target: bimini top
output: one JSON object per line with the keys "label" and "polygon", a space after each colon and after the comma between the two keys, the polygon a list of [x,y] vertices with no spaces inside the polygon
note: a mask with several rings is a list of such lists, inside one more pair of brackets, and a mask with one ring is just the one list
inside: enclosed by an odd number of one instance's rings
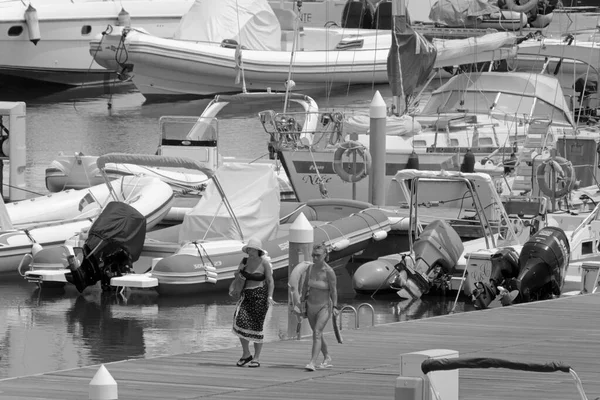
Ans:
{"label": "bimini top", "polygon": [[522,118],[532,118],[550,120],[555,124],[561,124],[575,126],[572,116],[558,80],[554,77],[542,74],[513,72],[509,73],[492,72],[463,73],[454,77],[432,93],[431,98],[423,109],[422,115],[431,115],[443,113],[464,113],[491,114],[495,116],[513,119]]}

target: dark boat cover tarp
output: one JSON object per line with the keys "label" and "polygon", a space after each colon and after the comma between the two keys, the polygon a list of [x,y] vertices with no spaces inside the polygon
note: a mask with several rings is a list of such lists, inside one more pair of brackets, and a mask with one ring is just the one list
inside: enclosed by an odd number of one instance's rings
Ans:
{"label": "dark boat cover tarp", "polygon": [[139,211],[126,203],[113,201],[108,204],[93,223],[88,233],[88,237],[86,244],[92,251],[101,243],[99,250],[110,244],[118,246],[128,252],[134,262],[138,260],[141,254],[146,234],[146,219]]}
{"label": "dark boat cover tarp", "polygon": [[500,10],[498,6],[490,3],[486,0],[438,0],[432,7],[428,18],[433,22],[450,26],[465,26],[470,25],[473,19],[482,18],[483,16],[498,12]]}
{"label": "dark boat cover tarp", "polygon": [[413,30],[408,23],[405,15],[394,16],[394,29],[391,46],[387,60],[387,67],[388,79],[392,92],[392,96],[402,96],[402,91],[407,98],[412,95],[416,88],[424,84],[427,80],[433,68],[437,55],[437,51],[434,45],[421,35]]}
{"label": "dark boat cover tarp", "polygon": [[492,358],[462,358],[433,359],[429,359],[422,362],[421,369],[424,374],[434,371],[462,369],[504,368],[508,369],[535,372],[556,372],[560,371],[569,373],[571,368],[567,365],[560,362],[539,363],[517,362],[502,359]]}

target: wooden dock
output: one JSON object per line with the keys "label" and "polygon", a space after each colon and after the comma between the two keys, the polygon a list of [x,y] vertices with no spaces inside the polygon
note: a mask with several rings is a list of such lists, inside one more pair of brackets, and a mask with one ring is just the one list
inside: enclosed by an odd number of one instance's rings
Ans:
{"label": "wooden dock", "polygon": [[[399,356],[403,353],[432,349],[457,350],[461,356],[506,358],[515,361],[545,362],[561,361],[570,365],[578,373],[589,400],[600,397],[600,293],[501,308],[367,327],[343,332],[344,344],[337,344],[331,333],[326,333],[334,364],[332,369],[308,372],[303,369],[309,358],[311,342],[308,338],[265,344],[260,368],[239,368],[234,365],[242,351],[237,348],[104,364],[117,382],[120,400],[171,399],[306,399],[393,399],[396,379],[399,374]],[[572,375],[564,373],[534,373],[495,369],[481,370],[460,370],[460,399],[579,399]],[[25,377],[0,380],[0,400],[78,399],[88,399],[89,383],[98,369],[98,365]],[[363,326],[368,322],[361,320]]]}

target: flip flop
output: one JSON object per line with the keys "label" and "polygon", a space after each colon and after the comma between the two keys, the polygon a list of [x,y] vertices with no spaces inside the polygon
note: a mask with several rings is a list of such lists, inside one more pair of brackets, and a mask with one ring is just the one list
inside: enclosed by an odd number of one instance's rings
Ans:
{"label": "flip flop", "polygon": [[242,367],[246,365],[248,363],[252,361],[253,357],[251,354],[249,357],[245,358],[240,358],[236,364],[238,367]]}
{"label": "flip flop", "polygon": [[254,360],[250,361],[250,362],[248,366],[250,368],[256,368],[260,367],[260,363],[258,362],[259,361]]}

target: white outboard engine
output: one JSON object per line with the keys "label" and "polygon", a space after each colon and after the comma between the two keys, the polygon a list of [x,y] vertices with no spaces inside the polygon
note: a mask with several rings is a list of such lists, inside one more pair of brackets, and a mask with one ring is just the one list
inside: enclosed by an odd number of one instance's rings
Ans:
{"label": "white outboard engine", "polygon": [[520,272],[517,278],[510,282],[509,290],[519,290],[518,302],[525,302],[550,298],[561,294],[570,258],[570,245],[566,234],[562,229],[549,226],[541,229],[525,243],[521,251],[519,259]]}
{"label": "white outboard engine", "polygon": [[400,290],[400,297],[417,299],[429,291],[433,283],[439,276],[451,273],[464,250],[464,246],[458,233],[446,222],[442,220],[437,220],[427,225],[413,246],[414,258],[414,263],[409,262],[410,258],[406,257],[403,261],[394,267],[399,271],[392,285]]}
{"label": "white outboard engine", "polygon": [[88,238],[81,249],[82,253],[81,257],[68,256],[68,268],[72,271],[66,274],[67,281],[73,283],[80,293],[87,287],[95,284],[100,280],[104,290],[110,289],[110,278],[134,271],[133,270],[133,262],[137,261],[141,255],[146,233],[146,218],[138,211],[127,203],[113,201],[109,203],[93,223],[88,233]]}

